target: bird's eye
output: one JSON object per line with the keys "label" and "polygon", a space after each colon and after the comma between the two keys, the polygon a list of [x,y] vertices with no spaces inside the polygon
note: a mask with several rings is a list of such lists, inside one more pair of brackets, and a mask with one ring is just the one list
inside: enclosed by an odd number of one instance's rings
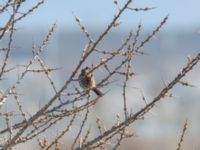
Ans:
{"label": "bird's eye", "polygon": [[85,70],[83,68],[81,71],[81,74],[84,74],[85,72]]}

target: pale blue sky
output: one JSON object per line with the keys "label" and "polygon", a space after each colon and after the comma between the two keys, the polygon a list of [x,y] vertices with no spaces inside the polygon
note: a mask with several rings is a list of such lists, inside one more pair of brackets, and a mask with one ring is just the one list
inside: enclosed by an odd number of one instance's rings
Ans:
{"label": "pale blue sky", "polygon": [[[77,26],[74,20],[73,14],[74,14],[80,17],[82,21],[86,26],[101,27],[106,26],[113,16],[116,11],[116,7],[113,3],[113,0],[55,0],[46,0],[45,4],[37,10],[37,12],[33,13],[21,23],[30,27],[35,26],[50,26],[52,23],[57,22],[59,26],[63,26],[67,28],[71,29]],[[127,26],[131,26],[136,25],[140,20],[147,29],[157,25],[161,20],[165,16],[169,14],[170,17],[166,26],[165,25],[165,29],[180,29],[189,30],[200,27],[200,0],[134,0],[131,6],[134,7],[157,7],[157,9],[152,10],[148,12],[141,12],[137,13],[128,11],[123,15],[121,19],[123,22],[122,27],[126,28]],[[124,4],[125,0],[118,0],[121,6]]]}

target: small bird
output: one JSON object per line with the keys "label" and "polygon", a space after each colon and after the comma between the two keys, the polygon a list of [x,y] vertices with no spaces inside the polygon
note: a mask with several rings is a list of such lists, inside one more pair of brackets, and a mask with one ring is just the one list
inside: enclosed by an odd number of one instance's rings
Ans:
{"label": "small bird", "polygon": [[80,86],[84,89],[89,89],[93,90],[96,95],[98,96],[102,96],[103,94],[101,91],[96,88],[96,82],[91,68],[90,67],[86,67],[82,69],[80,74],[79,77],[79,82]]}

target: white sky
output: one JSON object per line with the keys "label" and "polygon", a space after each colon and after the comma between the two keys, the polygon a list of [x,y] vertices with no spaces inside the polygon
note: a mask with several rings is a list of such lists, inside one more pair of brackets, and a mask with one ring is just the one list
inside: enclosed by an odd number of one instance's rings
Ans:
{"label": "white sky", "polygon": [[[71,29],[77,26],[74,19],[74,14],[80,17],[83,22],[86,26],[101,27],[108,24],[111,19],[116,11],[116,8],[112,0],[55,0],[46,0],[46,3],[41,7],[36,12],[32,14],[22,22],[24,27],[25,24],[30,27],[35,26],[49,26],[53,23],[56,22],[60,25]],[[128,11],[122,16],[121,21],[123,21],[122,27],[126,28],[127,26],[131,26],[136,25],[140,20],[146,28],[158,25],[161,20],[165,16],[169,14],[170,17],[166,26],[165,25],[165,29],[172,29],[176,28],[181,29],[193,29],[193,27],[200,27],[200,10],[199,8],[200,4],[200,0],[134,0],[130,7],[157,7],[157,9],[152,10],[148,12],[141,12],[137,13]],[[124,4],[125,0],[119,0],[120,6]],[[36,2],[28,0],[32,3]]]}

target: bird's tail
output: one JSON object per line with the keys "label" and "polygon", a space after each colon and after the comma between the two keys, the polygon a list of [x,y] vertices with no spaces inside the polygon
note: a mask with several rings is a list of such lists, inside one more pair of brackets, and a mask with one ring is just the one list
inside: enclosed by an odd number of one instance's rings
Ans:
{"label": "bird's tail", "polygon": [[96,88],[93,89],[93,90],[96,95],[98,96],[102,96],[103,94],[101,91]]}

